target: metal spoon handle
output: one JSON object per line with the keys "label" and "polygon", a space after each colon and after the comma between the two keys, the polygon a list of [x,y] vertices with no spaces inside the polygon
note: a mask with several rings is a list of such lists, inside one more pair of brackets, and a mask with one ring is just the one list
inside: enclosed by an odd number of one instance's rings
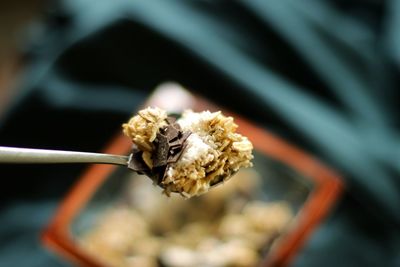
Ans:
{"label": "metal spoon handle", "polygon": [[128,160],[128,156],[114,155],[108,154],[94,153],[82,152],[68,151],[52,150],[36,149],[24,148],[6,147],[0,146],[0,163],[32,163],[36,164],[63,163],[101,163],[121,165],[127,165]]}

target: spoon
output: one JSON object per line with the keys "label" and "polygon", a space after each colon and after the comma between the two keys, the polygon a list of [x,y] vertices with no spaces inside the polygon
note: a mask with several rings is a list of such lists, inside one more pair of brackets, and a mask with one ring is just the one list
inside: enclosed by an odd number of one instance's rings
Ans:
{"label": "spoon", "polygon": [[0,146],[0,163],[9,163],[16,164],[20,163],[29,164],[43,164],[66,163],[102,163],[107,164],[122,165],[126,166],[128,164],[129,156],[116,155],[97,153],[82,152],[70,151],[54,150],[38,149],[24,148],[8,147]]}
{"label": "spoon", "polygon": [[[46,164],[69,163],[97,163],[119,165],[128,166],[129,156],[116,155],[100,153],[81,152],[73,151],[38,149],[26,148],[8,147],[0,146],[0,163],[21,164]],[[209,188],[213,188],[221,184],[229,178],[227,175],[216,177],[215,181]],[[158,184],[159,186],[163,188],[162,184]],[[230,177],[235,173],[231,173]],[[150,176],[149,178],[153,180]]]}

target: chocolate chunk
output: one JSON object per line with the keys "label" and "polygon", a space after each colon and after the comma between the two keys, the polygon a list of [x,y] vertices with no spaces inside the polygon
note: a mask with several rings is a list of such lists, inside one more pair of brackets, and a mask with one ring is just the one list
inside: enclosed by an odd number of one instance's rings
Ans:
{"label": "chocolate chunk", "polygon": [[181,126],[177,123],[173,123],[171,126],[180,131],[181,130]]}
{"label": "chocolate chunk", "polygon": [[169,143],[170,147],[181,146],[182,146],[182,145],[190,135],[192,133],[188,131],[183,133],[181,131],[179,135],[176,139],[170,141]]}
{"label": "chocolate chunk", "polygon": [[169,125],[170,123],[170,125],[175,123],[176,122],[176,118],[171,116],[168,116],[166,120]]}
{"label": "chocolate chunk", "polygon": [[178,146],[182,146],[182,142],[183,143],[181,139],[175,139],[174,141],[170,142],[169,143],[169,144],[171,148],[174,147]]}
{"label": "chocolate chunk", "polygon": [[183,144],[186,140],[191,134],[191,132],[189,131],[184,132],[182,133],[182,137],[180,138],[182,141]]}
{"label": "chocolate chunk", "polygon": [[169,151],[169,155],[174,155],[180,152],[182,148],[182,145],[178,145],[180,146],[175,146],[170,148]]}
{"label": "chocolate chunk", "polygon": [[169,143],[172,140],[174,140],[178,138],[179,134],[179,130],[174,127],[170,126],[167,126],[165,132],[166,137],[167,137]]}
{"label": "chocolate chunk", "polygon": [[163,165],[165,166],[158,167],[153,169],[154,173],[154,176],[153,181],[154,181],[159,185],[161,185],[164,178],[166,174],[167,165]]}
{"label": "chocolate chunk", "polygon": [[142,161],[140,160],[136,157],[132,155],[131,154],[132,158],[128,164],[128,168],[129,168],[135,171],[139,172],[143,172],[147,170],[148,170],[148,168],[146,164]]}
{"label": "chocolate chunk", "polygon": [[155,167],[159,167],[167,164],[168,154],[168,153],[170,146],[169,147],[167,136],[157,133],[157,136],[155,141],[156,147],[155,145],[155,150],[153,153],[153,166]]}
{"label": "chocolate chunk", "polygon": [[149,169],[147,165],[145,163],[142,158],[142,154],[143,152],[138,149],[136,145],[134,145],[132,151],[132,152],[129,158],[128,164],[128,168],[129,168],[135,171],[140,172],[148,171]]}
{"label": "chocolate chunk", "polygon": [[192,132],[189,131],[183,132],[180,126],[172,116],[167,118],[168,125],[164,127],[157,133],[156,138],[153,143],[154,145],[154,150],[152,153],[152,158],[153,168],[151,169],[147,166],[142,157],[143,153],[136,145],[133,146],[132,153],[129,158],[128,167],[129,168],[141,174],[145,174],[153,180],[156,184],[161,185],[165,177],[169,164],[177,162],[180,158],[187,145],[186,141]]}
{"label": "chocolate chunk", "polygon": [[154,167],[160,167],[168,164],[177,162],[181,156],[186,146],[185,141],[190,136],[191,132],[187,131],[185,132],[181,132],[179,124],[174,123],[169,125],[162,129],[162,133],[158,133],[155,142],[156,148],[154,154],[153,161]]}
{"label": "chocolate chunk", "polygon": [[167,162],[170,163],[176,163],[180,158],[183,152],[187,146],[186,142],[182,147],[179,147],[179,150],[176,151],[176,153],[174,153],[169,157]]}
{"label": "chocolate chunk", "polygon": [[156,145],[160,143],[168,143],[168,137],[166,135],[161,133],[157,133],[156,138],[154,142]]}

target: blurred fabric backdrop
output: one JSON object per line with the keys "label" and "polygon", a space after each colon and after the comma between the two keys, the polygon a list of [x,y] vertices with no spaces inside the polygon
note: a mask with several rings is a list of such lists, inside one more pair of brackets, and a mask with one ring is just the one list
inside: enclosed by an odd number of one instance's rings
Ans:
{"label": "blurred fabric backdrop", "polygon": [[[34,18],[23,30],[7,51],[14,51],[17,55],[14,61],[11,52],[0,58],[3,62],[11,60],[2,77],[14,77],[12,82],[1,82],[0,145],[100,152],[110,139],[120,130],[120,126],[144,100],[155,86],[164,81],[176,81],[196,92],[248,118],[311,153],[343,175],[347,189],[341,201],[308,241],[292,266],[400,266],[400,12],[400,0],[245,0],[241,1],[181,0],[112,0],[106,1],[84,0],[60,1],[33,1],[30,5],[35,16],[18,11],[27,7],[23,1],[17,1],[11,17]],[[40,232],[47,223],[59,202],[87,165],[61,166],[0,166],[1,185],[0,232],[0,266],[70,266],[66,262],[44,249],[39,240]],[[6,8],[0,14],[3,20],[1,40],[10,41]]]}

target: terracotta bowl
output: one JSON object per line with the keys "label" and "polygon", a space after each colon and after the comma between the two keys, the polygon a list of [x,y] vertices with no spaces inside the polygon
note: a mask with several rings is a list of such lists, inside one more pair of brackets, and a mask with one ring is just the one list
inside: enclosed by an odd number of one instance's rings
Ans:
{"label": "terracotta bowl", "polygon": [[[248,119],[236,115],[231,112],[220,108],[202,98],[193,95],[174,84],[165,84],[155,91],[144,105],[158,106],[173,112],[179,112],[184,109],[190,108],[196,111],[207,110],[222,110],[224,114],[232,115],[239,126],[238,131],[249,138],[254,145],[255,153],[254,169],[261,175],[263,182],[262,188],[267,201],[284,201],[289,204],[294,216],[283,232],[277,237],[259,262],[260,266],[288,266],[307,239],[333,207],[343,189],[343,185],[339,176],[332,170],[305,152],[253,123]],[[60,205],[57,211],[43,235],[44,244],[79,266],[108,266],[96,257],[86,252],[79,243],[79,238],[95,225],[97,216],[114,203],[120,199],[122,190],[126,189],[127,180],[118,178],[130,171],[125,167],[109,165],[92,165],[86,171]],[[130,154],[131,142],[121,134],[117,134],[104,151],[105,153],[120,154]]]}

